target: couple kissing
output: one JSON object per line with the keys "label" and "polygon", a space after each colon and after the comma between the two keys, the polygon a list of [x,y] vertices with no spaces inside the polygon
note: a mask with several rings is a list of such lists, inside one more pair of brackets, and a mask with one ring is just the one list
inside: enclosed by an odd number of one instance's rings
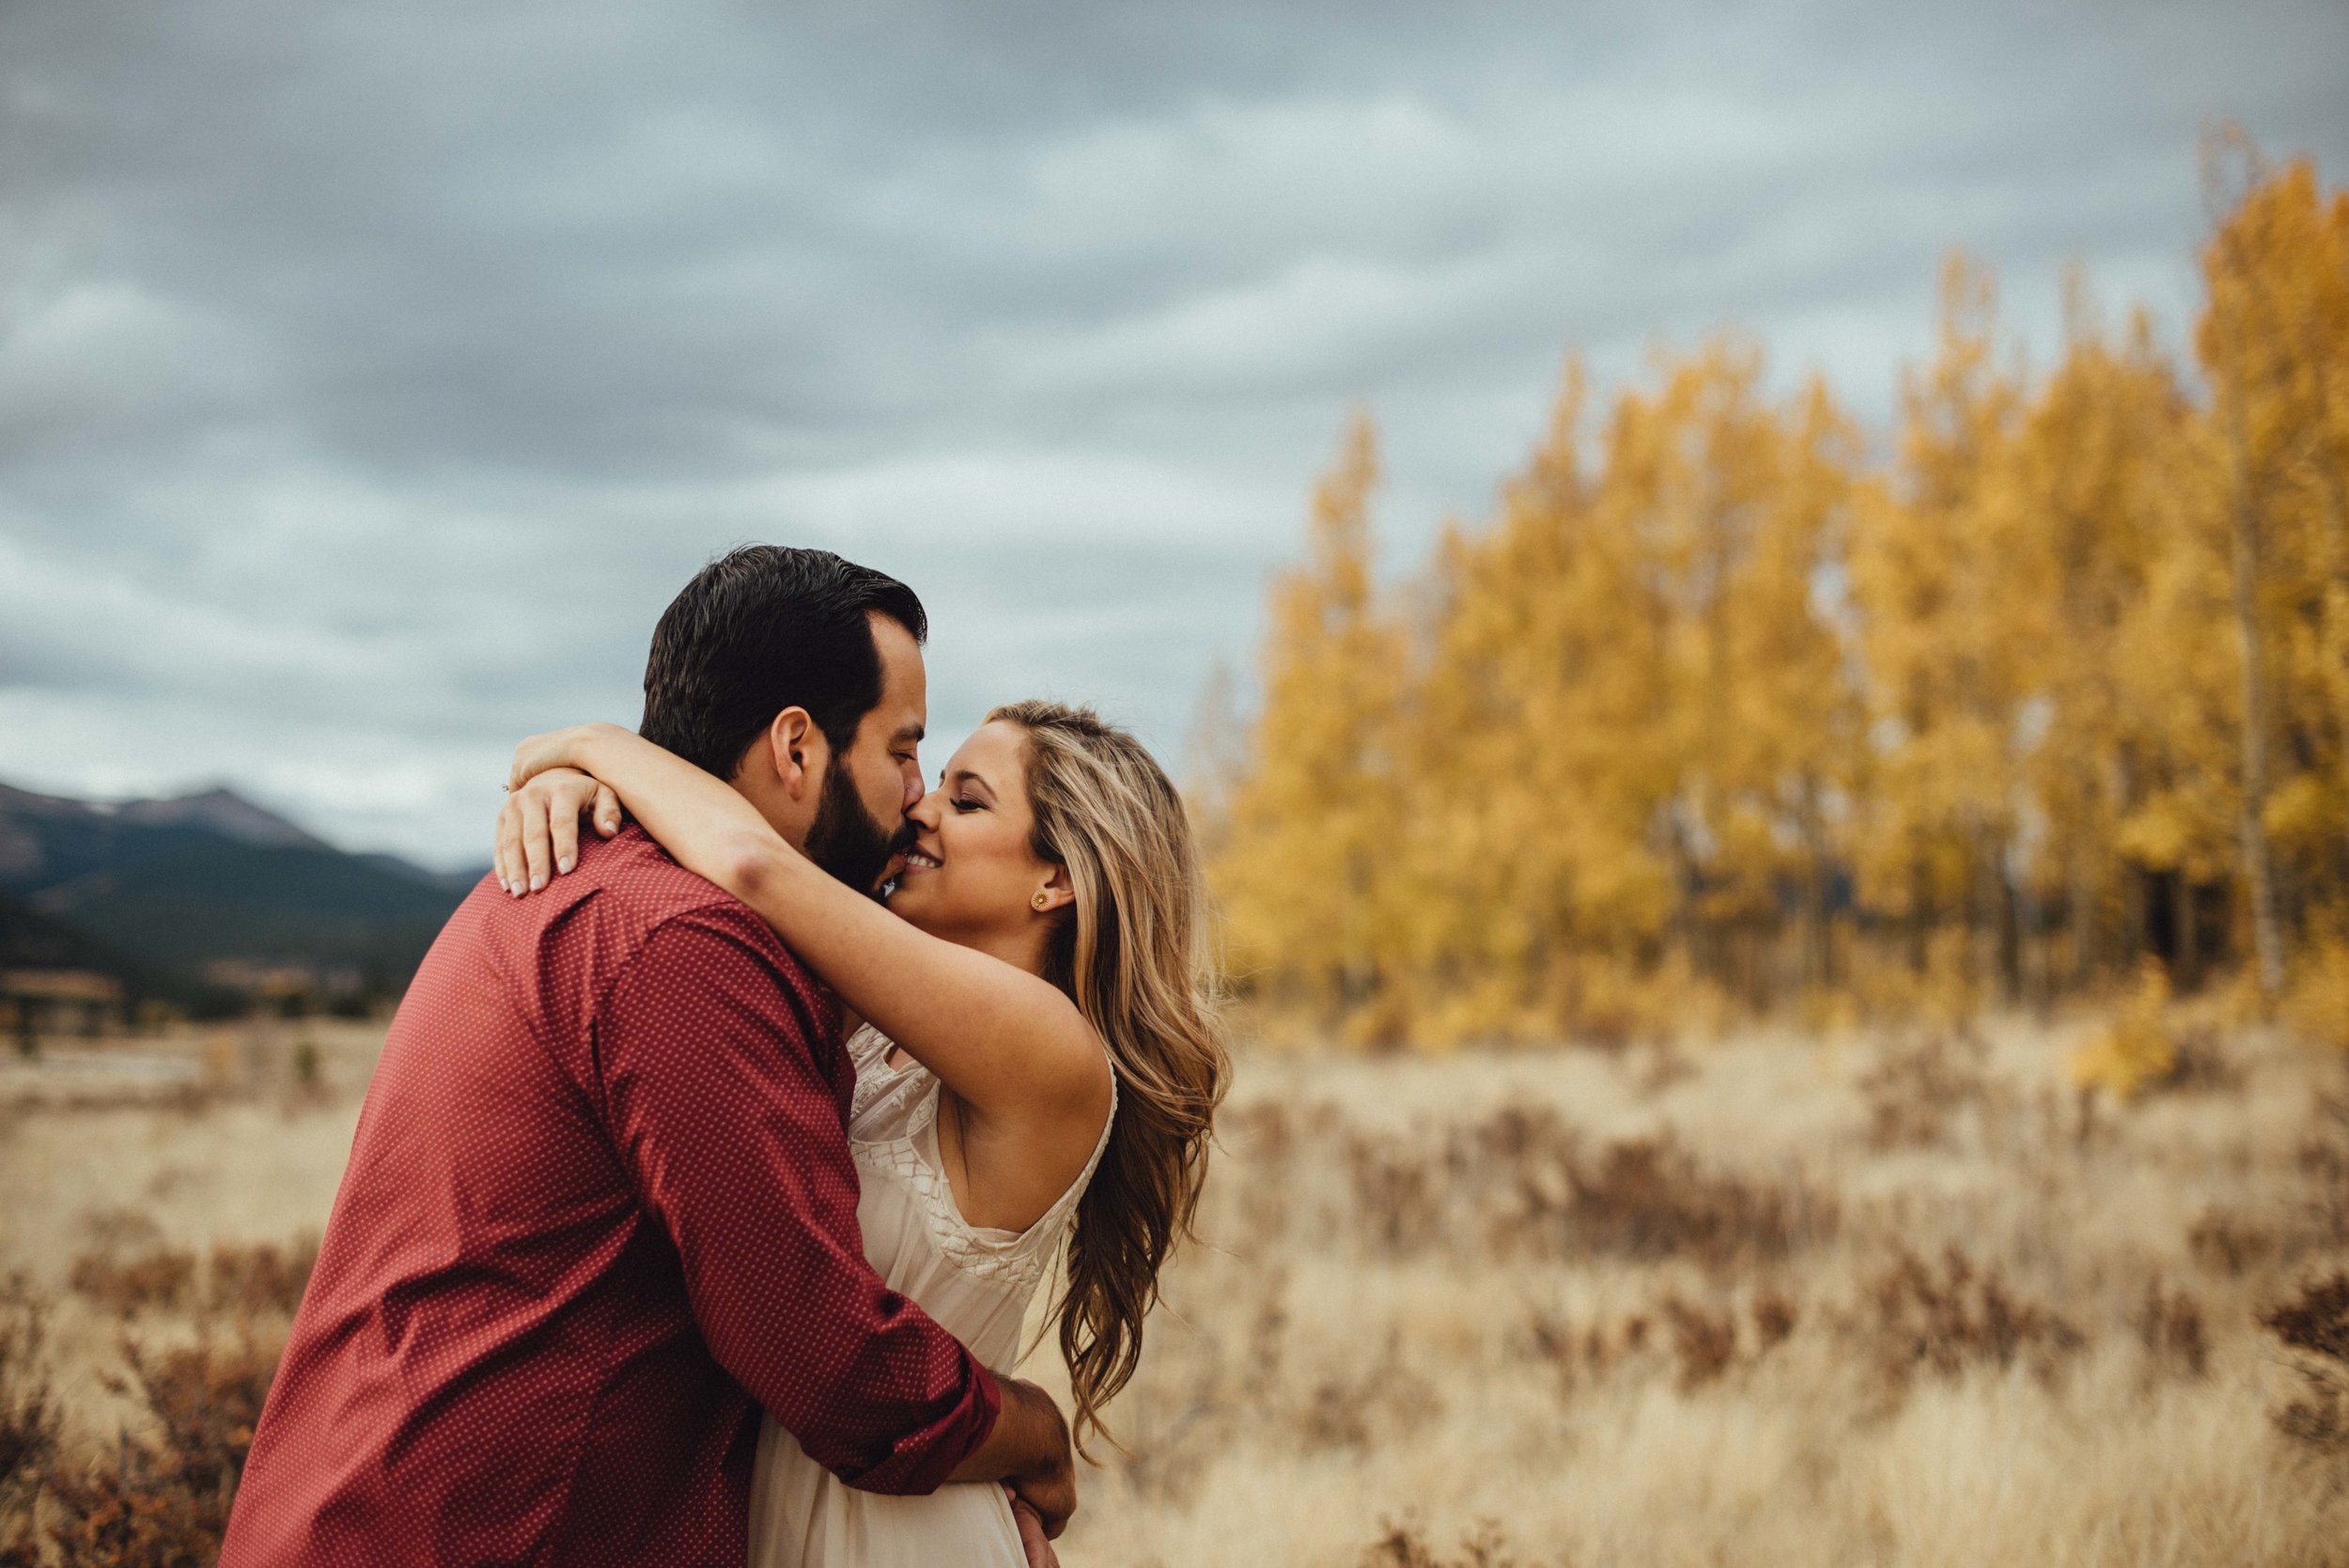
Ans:
{"label": "couple kissing", "polygon": [[1160,1268],[1190,1225],[1228,1066],[1207,987],[1199,861],[1179,795],[1143,747],[1088,710],[1035,701],[998,707],[927,784],[918,756],[926,721],[924,607],[906,584],[822,551],[748,546],[711,563],[670,604],[652,637],[640,732],[590,724],[523,741],[497,828],[495,866],[441,932],[391,1023],[311,1281],[257,1428],[221,1554],[224,1566],[642,1563],[874,1568],[1042,1564],[1076,1502],[1069,1425],[1050,1395],[1008,1374],[1039,1287],[1069,1376],[1079,1450],[1135,1369]]}

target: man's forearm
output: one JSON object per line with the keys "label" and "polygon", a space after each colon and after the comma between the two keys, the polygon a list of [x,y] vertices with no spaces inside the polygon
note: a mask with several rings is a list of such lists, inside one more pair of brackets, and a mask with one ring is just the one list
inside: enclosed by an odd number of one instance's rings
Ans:
{"label": "man's forearm", "polygon": [[1011,1485],[1043,1518],[1048,1535],[1057,1536],[1076,1504],[1068,1427],[1051,1398],[1033,1384],[999,1376],[1000,1409],[987,1438],[951,1474],[955,1482],[1000,1482]]}

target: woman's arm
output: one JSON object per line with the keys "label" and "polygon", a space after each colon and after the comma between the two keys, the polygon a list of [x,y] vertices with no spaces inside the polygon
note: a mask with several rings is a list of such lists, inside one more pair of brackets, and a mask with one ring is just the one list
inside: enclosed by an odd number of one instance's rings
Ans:
{"label": "woman's arm", "polygon": [[617,726],[596,723],[533,737],[516,749],[512,796],[501,820],[499,862],[510,888],[515,866],[545,864],[528,852],[535,813],[568,811],[574,831],[584,784],[573,774],[546,793],[519,787],[553,768],[574,768],[604,786],[679,863],[748,904],[852,1008],[941,1080],[966,1105],[990,1122],[1079,1119],[1095,1126],[1109,1105],[1109,1071],[1098,1036],[1066,996],[1048,982],[990,955],[929,936],[830,876],[781,837],[743,795],[711,774]]}

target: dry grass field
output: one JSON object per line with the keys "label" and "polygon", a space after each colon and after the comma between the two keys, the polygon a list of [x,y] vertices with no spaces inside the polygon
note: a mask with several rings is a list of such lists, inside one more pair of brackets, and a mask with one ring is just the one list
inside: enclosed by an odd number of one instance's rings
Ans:
{"label": "dry grass field", "polygon": [[[1244,1054],[1198,1247],[1172,1273],[1141,1377],[1111,1411],[1129,1455],[1108,1455],[1063,1546],[1072,1568],[1216,1563],[1437,1568],[1548,1564],[2349,1564],[2349,1283],[2325,1288],[2349,1266],[2349,1063],[2253,1031],[2197,1035],[2171,1083],[2125,1106],[2075,1094],[2061,1067],[2083,1028],[2011,1024],[1832,1040],[1757,1033],[1709,1046],[1414,1059]],[[24,1276],[0,1323],[0,1477],[10,1432],[56,1436],[41,1518],[85,1562],[171,1561],[157,1544],[210,1529],[301,1271],[301,1235],[324,1221],[376,1035],[358,1026],[279,1026],[277,1032],[136,1046],[137,1076],[61,1059],[0,1074],[0,1272]],[[27,1413],[45,1373],[56,1419]]]}

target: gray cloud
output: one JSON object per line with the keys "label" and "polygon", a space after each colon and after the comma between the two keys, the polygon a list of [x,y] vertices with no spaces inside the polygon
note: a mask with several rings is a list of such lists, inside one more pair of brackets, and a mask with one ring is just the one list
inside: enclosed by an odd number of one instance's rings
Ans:
{"label": "gray cloud", "polygon": [[2179,339],[2193,305],[2194,133],[2221,114],[2342,179],[2349,163],[2349,15],[2331,3],[1698,7],[878,3],[781,8],[688,0],[460,7],[36,0],[0,11],[0,777],[110,791],[229,778],[348,841],[469,860],[515,735],[584,715],[631,719],[644,638],[667,596],[709,553],[754,536],[826,544],[906,576],[933,604],[933,728],[949,738],[993,702],[1040,690],[1099,700],[1171,754],[1208,663],[1247,656],[1266,571],[1294,549],[1306,487],[1354,401],[1376,409],[1389,445],[1381,532],[1395,561],[1413,560],[1446,513],[1475,520],[1540,428],[1563,349],[1582,346],[1604,380],[1639,375],[1648,347],[1738,321],[1766,339],[1781,381],[1821,368],[1866,417],[1884,416],[1901,361],[1926,344],[1935,260],[1961,242],[2001,266],[2016,334],[2044,355],[2054,340],[2058,269],[2078,256],[2115,302],[2143,297]]}

